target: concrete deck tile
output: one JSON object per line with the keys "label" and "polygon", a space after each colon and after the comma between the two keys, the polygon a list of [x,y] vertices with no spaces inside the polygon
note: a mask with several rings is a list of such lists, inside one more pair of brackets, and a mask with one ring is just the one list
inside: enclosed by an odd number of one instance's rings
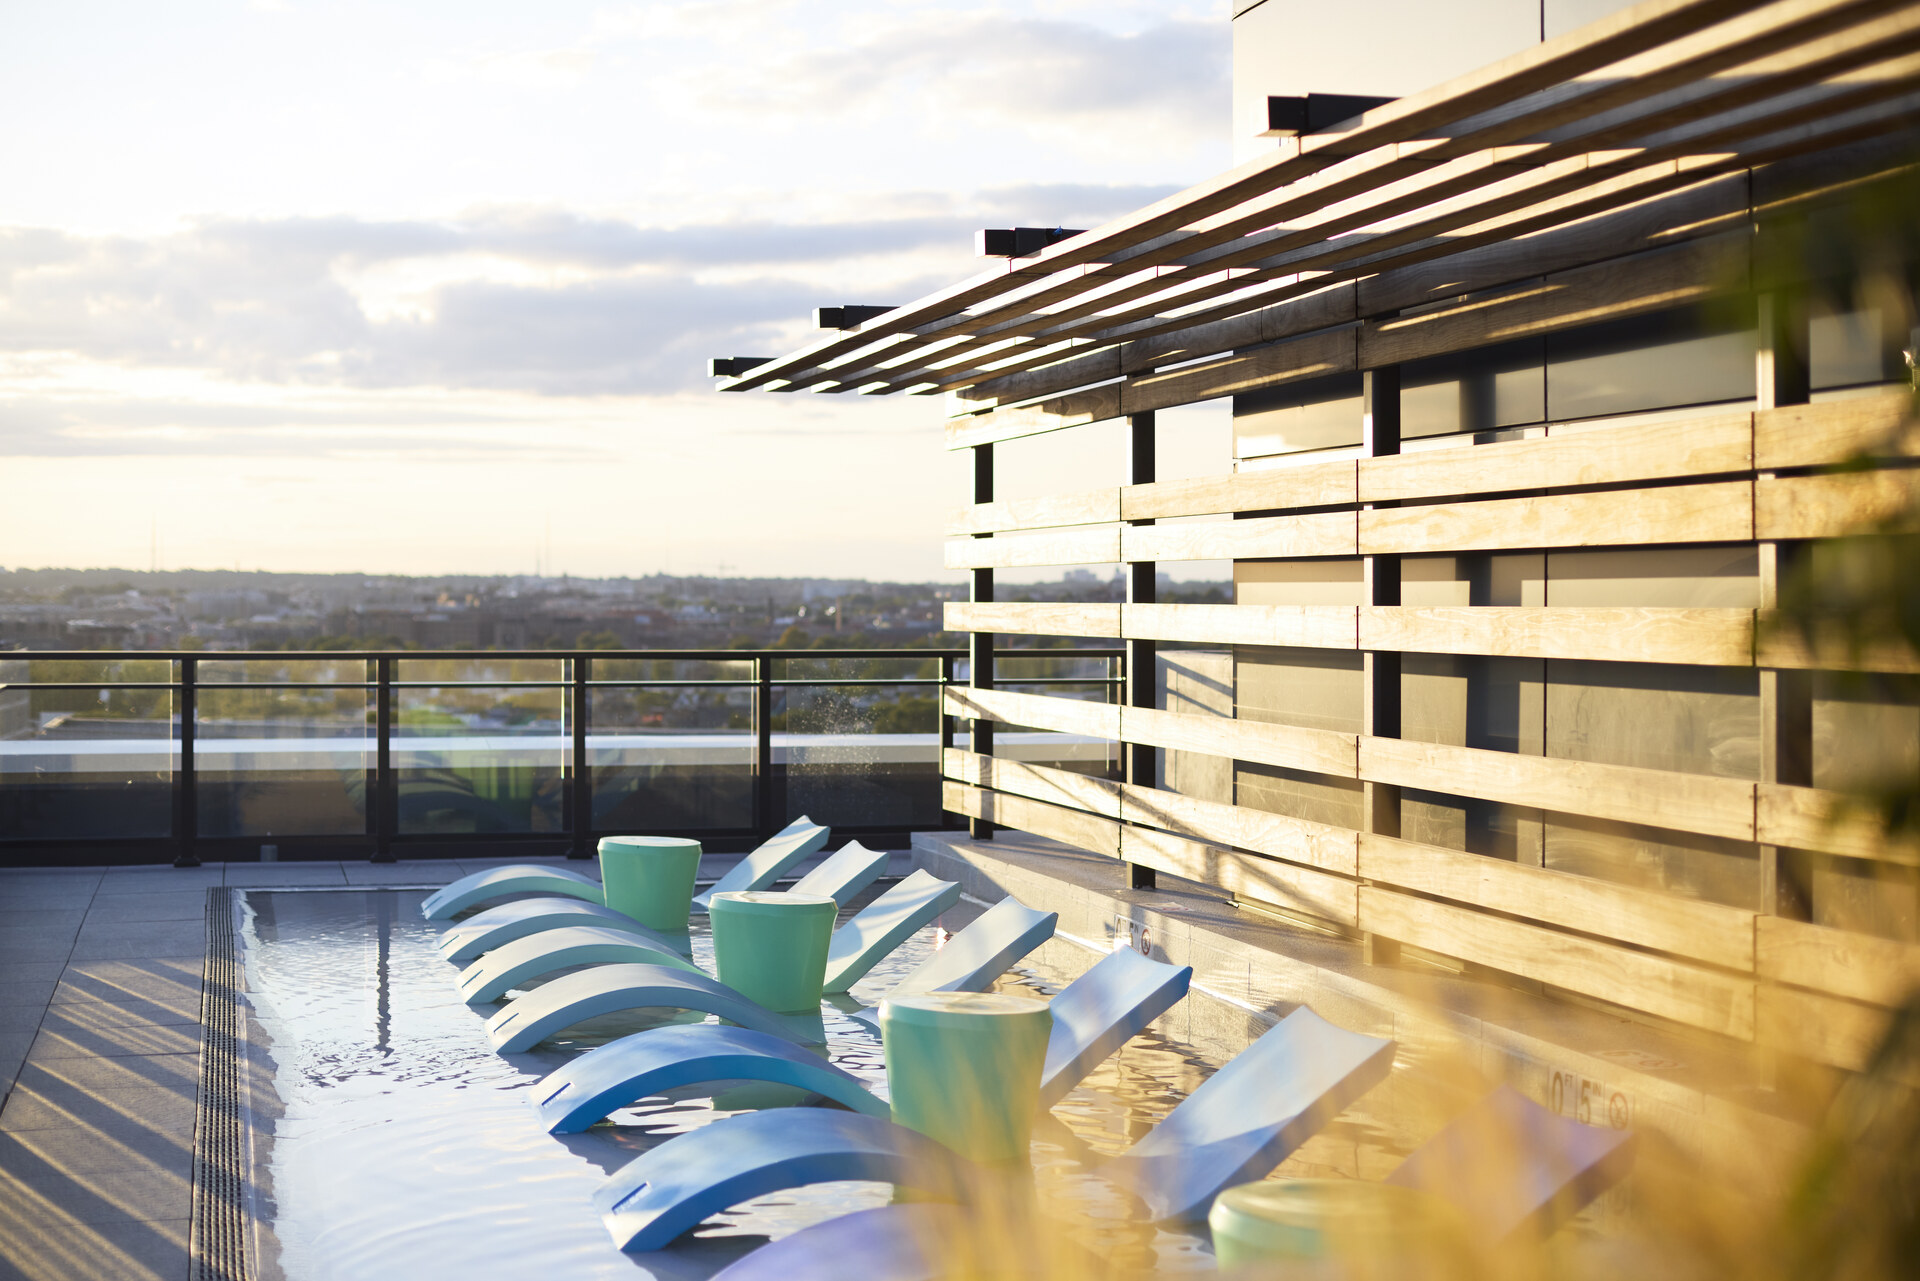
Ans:
{"label": "concrete deck tile", "polygon": [[162,891],[98,896],[84,915],[88,926],[102,923],[204,920],[206,904],[206,890],[201,888],[176,891]]}
{"label": "concrete deck tile", "polygon": [[28,963],[69,960],[75,939],[75,934],[60,932],[58,933],[26,935],[18,941],[11,941],[0,934],[0,968],[19,961]]}
{"label": "concrete deck tile", "polygon": [[0,1092],[10,1089],[18,1073],[22,1068],[36,1036],[34,1032],[9,1032],[0,1034]]}
{"label": "concrete deck tile", "polygon": [[0,1208],[0,1239],[7,1243],[0,1255],[0,1281],[186,1281],[189,1272],[188,1239],[190,1220],[185,1218],[139,1222],[95,1223],[78,1233],[73,1219],[27,1207]]}
{"label": "concrete deck tile", "polygon": [[56,909],[83,909],[96,897],[96,889],[89,885],[26,887],[18,887],[0,882],[0,902],[11,910]]}
{"label": "concrete deck tile", "polygon": [[14,965],[0,966],[0,1009],[15,1006],[30,1006],[41,1009],[49,1004],[57,985],[57,978],[37,979],[13,981]]}
{"label": "concrete deck tile", "polygon": [[64,907],[47,907],[20,909],[10,906],[10,901],[5,895],[5,884],[0,882],[0,938],[11,932],[19,930],[50,930],[68,928],[77,930],[88,915],[86,906]]}
{"label": "concrete deck tile", "polygon": [[342,862],[341,867],[346,882],[351,885],[444,885],[464,875],[458,863],[442,860],[413,860],[390,864],[375,864],[368,862]]}
{"label": "concrete deck tile", "polygon": [[198,1019],[204,958],[202,950],[193,954],[137,960],[109,959],[77,961],[68,966],[53,999],[53,1005],[89,1001],[123,1003],[140,1002],[161,1005],[193,1018]]}
{"label": "concrete deck tile", "polygon": [[165,865],[112,869],[102,879],[99,887],[101,895],[115,895],[138,892],[169,892],[224,884],[225,865],[211,864],[196,868],[183,869]]}
{"label": "concrete deck tile", "polygon": [[201,1075],[199,1053],[181,1052],[172,1054],[38,1060],[27,1063],[20,1077],[20,1084],[46,1092],[62,1087],[77,1089],[123,1089],[158,1088],[195,1093]]}
{"label": "concrete deck tile", "polygon": [[90,922],[81,929],[72,946],[71,962],[112,959],[138,960],[155,956],[184,956],[206,947],[206,928],[203,920],[151,922]]}
{"label": "concrete deck tile", "polygon": [[15,1004],[0,1006],[0,1034],[17,1033],[33,1034],[40,1028],[45,1012],[45,1005]]}
{"label": "concrete deck tile", "polygon": [[[191,1212],[191,1176],[147,1166],[69,1174],[48,1169],[43,1163],[33,1161],[34,1174],[18,1174],[11,1170],[0,1171],[0,1205],[78,1224],[166,1220],[188,1217]],[[110,1273],[95,1273],[96,1278],[114,1275]]]}
{"label": "concrete deck tile", "polygon": [[224,884],[230,887],[255,887],[316,886],[320,885],[345,886],[347,882],[338,862],[327,861],[309,863],[227,864]]}
{"label": "concrete deck tile", "polygon": [[23,1171],[36,1160],[50,1169],[72,1174],[85,1174],[131,1167],[147,1167],[191,1178],[193,1133],[191,1125],[184,1129],[141,1126],[122,1119],[106,1128],[93,1125],[68,1125],[16,1131],[0,1128],[0,1170]]}
{"label": "concrete deck tile", "polygon": [[0,1112],[0,1133],[81,1127],[117,1143],[151,1131],[186,1136],[183,1148],[190,1148],[197,1107],[194,1089],[151,1088],[92,1090],[42,1080],[43,1090],[22,1081],[17,1083]]}
{"label": "concrete deck tile", "polygon": [[53,1007],[27,1053],[29,1062],[49,1059],[162,1055],[198,1053],[202,1035],[197,1020],[168,1023],[130,1023],[104,1024],[88,1016],[110,1007],[98,1005],[77,1007]]}

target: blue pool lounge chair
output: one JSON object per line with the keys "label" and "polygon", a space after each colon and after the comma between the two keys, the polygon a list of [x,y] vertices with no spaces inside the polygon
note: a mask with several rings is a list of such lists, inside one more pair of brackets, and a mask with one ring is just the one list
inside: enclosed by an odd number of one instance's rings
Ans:
{"label": "blue pool lounge chair", "polygon": [[722,892],[763,890],[788,872],[797,864],[824,845],[830,836],[830,829],[813,823],[809,818],[802,816],[747,855],[704,893],[695,896],[691,903],[696,912],[705,913],[713,895]]}
{"label": "blue pool lounge chair", "polygon": [[686,935],[668,935],[654,930],[612,908],[570,898],[546,897],[517,900],[488,908],[444,930],[435,946],[448,961],[463,964],[516,940],[551,929],[587,925],[618,929],[633,934],[655,948],[688,955],[691,945]]}
{"label": "blue pool lounge chair", "polygon": [[886,852],[867,849],[856,840],[851,840],[838,851],[829,856],[790,887],[790,893],[815,894],[832,897],[843,909],[850,900],[874,882],[886,868],[889,856]]}
{"label": "blue pool lounge chair", "polygon": [[[856,1110],[889,1117],[887,1105],[873,1098],[858,1078],[831,1068],[830,1089],[817,1084],[821,1060],[781,1039],[735,1028],[703,1025],[641,1032],[592,1049],[552,1073],[535,1090],[537,1108],[550,1133],[571,1133],[585,1130],[617,1108],[679,1086],[736,1080],[752,1080],[799,1086]],[[1079,977],[1052,1001],[1054,1016],[1040,1083],[1040,1107],[1050,1108],[1095,1067],[1186,994],[1192,970],[1150,960],[1129,948],[1114,952]],[[795,1079],[799,1068],[812,1072],[808,1080]]]}
{"label": "blue pool lounge chair", "polygon": [[815,1183],[846,1180],[886,1181],[907,1187],[924,1196],[951,1198],[965,1180],[965,1162],[937,1142],[891,1122],[858,1113],[806,1108],[756,1112],[730,1117],[665,1141],[616,1172],[594,1193],[593,1203],[618,1248],[629,1251],[659,1250],[710,1215],[763,1194]]}
{"label": "blue pool lounge chair", "polygon": [[691,961],[633,932],[603,925],[580,925],[557,928],[519,938],[472,962],[460,972],[455,986],[468,1005],[497,1001],[512,989],[555,971],[587,965],[625,963],[662,965],[695,973],[704,973]]}
{"label": "blue pool lounge chair", "polygon": [[[1007,968],[1053,936],[1059,914],[1031,909],[1010,896],[987,910],[891,988],[888,996],[919,995],[939,991],[983,991]],[[877,1008],[855,1010],[850,1017],[878,1031]]]}
{"label": "blue pool lounge chair", "polygon": [[421,916],[428,921],[448,920],[460,912],[492,899],[515,894],[562,895],[597,904],[604,904],[604,893],[600,881],[580,871],[554,865],[515,864],[491,868],[462,877],[428,896],[420,905]]}
{"label": "blue pool lounge chair", "polygon": [[977,1229],[964,1209],[949,1205],[910,1202],[859,1211],[822,1222],[756,1249],[715,1275],[711,1281],[870,1281],[933,1281],[948,1276],[956,1261],[950,1243]]}
{"label": "blue pool lounge chair", "polygon": [[609,964],[564,975],[508,1003],[486,1023],[491,1045],[502,1054],[521,1052],[571,1026],[599,1015],[623,1010],[661,1008],[702,1011],[735,1023],[791,1040],[819,1041],[817,1030],[811,1037],[804,1032],[805,1022],[773,1013],[706,975],[658,964]]}
{"label": "blue pool lounge chair", "polygon": [[[622,930],[627,940],[608,939],[606,926],[596,925],[563,925],[509,941],[466,965],[456,984],[469,1005],[498,1000],[506,991],[547,974],[580,965],[622,962],[682,964],[675,959],[647,954],[670,950],[657,935]],[[877,899],[832,934],[825,991],[843,991],[914,932],[959,900],[959,886],[918,870]],[[515,905],[503,905],[480,915],[487,916]],[[563,910],[554,914],[556,920],[568,919]]]}
{"label": "blue pool lounge chair", "polygon": [[1148,1134],[1097,1170],[1101,1176],[1135,1193],[1145,1204],[1151,1221],[1184,1219],[1206,1214],[1216,1193],[1229,1186],[1263,1177],[1307,1139],[1389,1073],[1394,1055],[1394,1041],[1341,1030],[1304,1007],[1298,1008],[1207,1079]]}
{"label": "blue pool lounge chair", "polygon": [[1456,1119],[1415,1152],[1387,1179],[1388,1183],[1431,1191],[1455,1203],[1481,1238],[1497,1242],[1522,1233],[1549,1234],[1628,1173],[1635,1157],[1635,1142],[1630,1132],[1592,1127],[1556,1115],[1504,1085]]}

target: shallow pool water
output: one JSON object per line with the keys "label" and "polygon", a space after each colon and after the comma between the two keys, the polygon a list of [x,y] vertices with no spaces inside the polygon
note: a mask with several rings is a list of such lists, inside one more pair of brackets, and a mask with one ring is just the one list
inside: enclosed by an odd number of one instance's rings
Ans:
{"label": "shallow pool water", "polygon": [[[589,1201],[604,1176],[658,1142],[769,1100],[766,1092],[648,1099],[581,1135],[551,1137],[538,1125],[529,1100],[530,1085],[581,1050],[658,1022],[635,1014],[603,1017],[527,1055],[500,1056],[486,1042],[483,1023],[496,1007],[463,1005],[452,988],[456,970],[432,948],[440,928],[419,919],[423,890],[249,892],[241,905],[245,973],[256,1038],[264,1044],[254,1125],[263,1272],[292,1279],[704,1277],[761,1243],[846,1212],[888,1203],[893,1189],[881,1183],[831,1183],[770,1195],[718,1216],[659,1254],[623,1255],[613,1247]],[[1042,1194],[1070,1202],[1084,1240],[1108,1257],[1177,1271],[1211,1262],[1198,1239],[1134,1225],[1130,1206],[1082,1168],[1090,1154],[1118,1152],[1148,1129],[1211,1070],[1170,1043],[1150,1035],[1138,1038],[1058,1106],[1033,1143]],[[826,1019],[830,1059],[885,1092],[879,1041],[831,1008]],[[853,989],[852,997],[870,1004],[945,937],[937,924],[918,933]],[[1050,990],[1038,977],[1015,970],[1001,988]],[[695,959],[711,962],[711,939],[696,931]]]}

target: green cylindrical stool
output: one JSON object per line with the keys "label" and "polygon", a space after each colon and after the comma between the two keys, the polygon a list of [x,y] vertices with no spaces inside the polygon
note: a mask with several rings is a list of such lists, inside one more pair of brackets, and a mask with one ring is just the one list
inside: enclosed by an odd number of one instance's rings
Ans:
{"label": "green cylindrical stool", "polygon": [[687,930],[693,891],[702,852],[700,842],[691,839],[647,836],[615,836],[600,839],[598,850],[605,904],[651,928],[668,932]]}
{"label": "green cylindrical stool", "polygon": [[1428,1265],[1460,1240],[1461,1225],[1453,1206],[1433,1194],[1409,1188],[1351,1179],[1289,1179],[1241,1184],[1218,1194],[1208,1216],[1217,1260],[1222,1268],[1250,1262],[1338,1262],[1369,1276],[1400,1261]]}
{"label": "green cylindrical stool", "polygon": [[894,1120],[939,1141],[957,1153],[983,1164],[1025,1164],[1053,1014],[1044,1000],[993,993],[946,992],[882,1000],[879,1016]]}
{"label": "green cylindrical stool", "polygon": [[735,891],[712,895],[709,908],[718,979],[767,1009],[785,1013],[819,1012],[828,954],[838,906],[831,896],[785,892]]}

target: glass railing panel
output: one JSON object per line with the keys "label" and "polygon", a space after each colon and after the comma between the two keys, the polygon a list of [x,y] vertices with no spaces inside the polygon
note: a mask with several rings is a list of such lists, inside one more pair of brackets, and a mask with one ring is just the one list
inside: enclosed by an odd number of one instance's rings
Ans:
{"label": "glass railing panel", "polygon": [[66,659],[49,659],[0,657],[0,684],[32,684],[81,683],[86,684],[165,683],[177,679],[173,660],[129,657]]}
{"label": "glass railing panel", "polygon": [[476,682],[480,683],[557,682],[569,679],[569,663],[565,659],[523,658],[503,654],[478,658],[402,658],[395,661],[393,678],[396,683]]}
{"label": "glass railing panel", "polygon": [[372,697],[366,689],[248,687],[202,688],[197,692],[195,760],[197,779],[198,834],[207,837],[350,835],[366,831],[367,772],[373,764]]}
{"label": "glass railing panel", "polygon": [[566,717],[567,688],[501,685],[402,688],[393,691],[394,722],[391,755],[398,795],[397,830],[401,834],[557,833],[565,830],[565,768],[571,746]]}
{"label": "glass railing panel", "polygon": [[[42,689],[12,685],[0,688],[0,834],[15,840],[116,839],[169,836],[172,829],[172,787],[177,758],[174,692],[168,689],[118,689],[114,688]],[[87,665],[98,675],[102,664]]]}
{"label": "glass railing panel", "polygon": [[330,684],[367,682],[373,678],[372,663],[362,656],[343,656],[339,658],[315,659],[199,659],[196,664],[196,681],[202,685],[225,684],[298,684],[309,683]]}
{"label": "glass railing panel", "polygon": [[773,679],[811,681],[937,679],[940,674],[940,659],[933,656],[903,659],[848,656],[831,658],[811,657],[774,659]]}
{"label": "glass railing panel", "polygon": [[748,659],[693,659],[605,658],[595,657],[591,660],[590,679],[595,682],[710,681],[751,681],[756,679],[753,661]]}
{"label": "glass railing panel", "polygon": [[594,686],[589,695],[588,750],[593,796],[593,827],[597,831],[626,833],[751,827],[754,820],[754,766],[753,687],[745,686],[706,688],[681,686],[645,687]]}
{"label": "glass railing panel", "polygon": [[783,773],[787,816],[810,815],[815,821],[834,826],[904,828],[938,826],[941,818],[937,686],[784,686],[776,697],[773,746],[776,771]]}
{"label": "glass railing panel", "polygon": [[[1109,740],[1003,724],[995,726],[995,754],[1027,763],[1099,775],[1111,773],[1119,768],[1120,746]],[[1120,687],[1102,682],[1024,684],[1002,678],[995,688],[1011,692],[1098,703],[1118,702]]]}
{"label": "glass railing panel", "polygon": [[997,684],[1003,685],[1016,680],[1053,679],[1097,680],[1119,674],[1120,669],[1114,659],[1104,656],[1076,655],[1072,649],[1028,651],[1002,649],[995,652],[994,670]]}

